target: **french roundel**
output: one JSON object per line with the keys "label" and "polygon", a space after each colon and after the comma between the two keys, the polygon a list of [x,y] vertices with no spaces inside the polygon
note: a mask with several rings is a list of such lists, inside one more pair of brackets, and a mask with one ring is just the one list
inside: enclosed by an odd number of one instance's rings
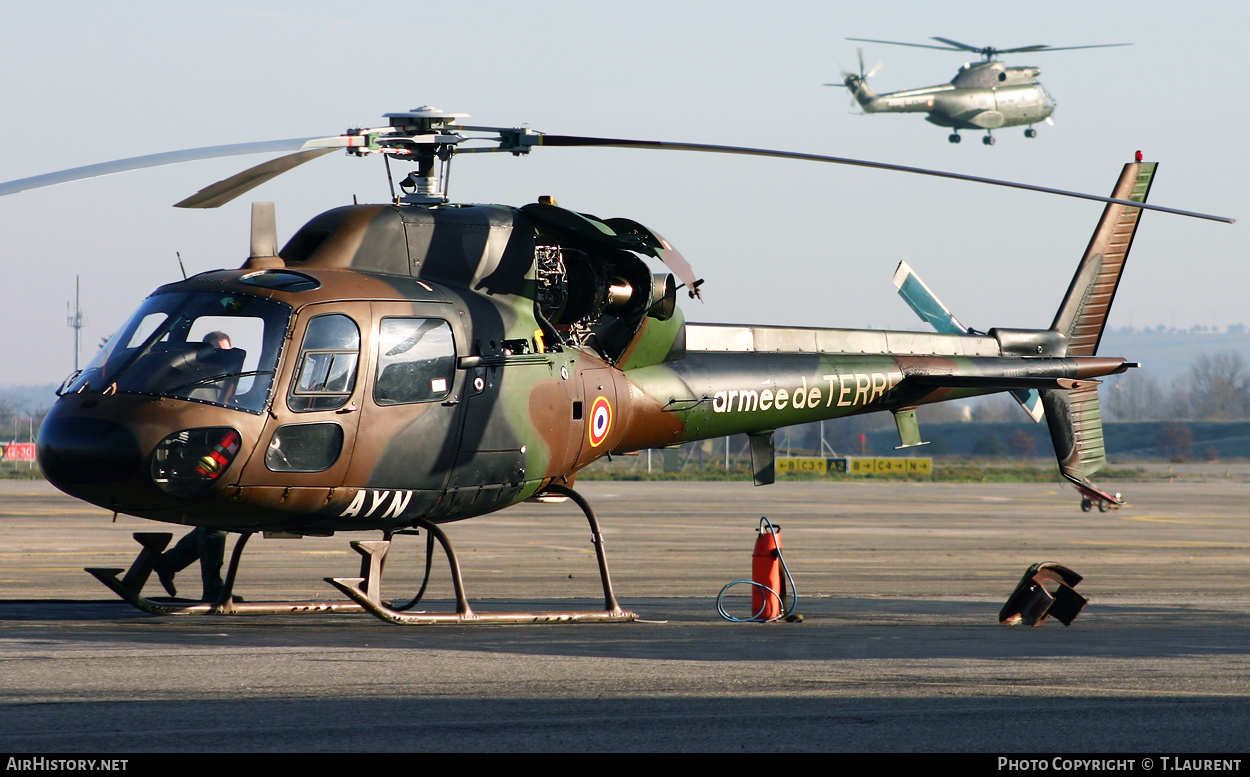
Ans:
{"label": "french roundel", "polygon": [[606,397],[599,396],[592,405],[589,415],[589,440],[592,447],[596,447],[603,443],[610,431],[612,423],[612,408]]}

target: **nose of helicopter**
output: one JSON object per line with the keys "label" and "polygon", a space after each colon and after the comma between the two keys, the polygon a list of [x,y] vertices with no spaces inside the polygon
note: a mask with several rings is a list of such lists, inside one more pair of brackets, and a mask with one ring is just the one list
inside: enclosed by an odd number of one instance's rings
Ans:
{"label": "nose of helicopter", "polygon": [[54,409],[43,424],[38,437],[37,454],[39,466],[49,481],[63,491],[98,504],[107,504],[112,501],[109,494],[113,487],[133,479],[142,469],[142,456],[137,438],[127,427],[106,419],[87,417],[58,415]]}

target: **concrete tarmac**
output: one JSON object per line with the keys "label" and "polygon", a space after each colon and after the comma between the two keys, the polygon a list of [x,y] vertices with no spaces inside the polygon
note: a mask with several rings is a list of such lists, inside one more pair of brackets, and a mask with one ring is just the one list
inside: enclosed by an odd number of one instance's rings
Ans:
{"label": "concrete tarmac", "polygon": [[[814,483],[579,483],[600,517],[618,597],[643,623],[539,626],[394,626],[363,614],[154,617],[124,605],[81,569],[85,566],[128,567],[136,552],[132,531],[185,531],[94,509],[37,482],[0,482],[0,750],[17,753],[291,751],[301,752],[844,751],[1031,753],[1124,752],[1162,755],[1245,751],[1250,740],[1250,482],[1214,477],[1204,480],[1124,484],[1131,504],[1118,511],[1081,513],[1075,491],[1061,484]],[[461,556],[468,593],[477,610],[602,608],[598,574],[584,518],[572,503],[527,505],[446,527]],[[235,591],[249,600],[339,600],[323,576],[356,576],[358,558],[342,535],[326,539],[251,540]],[[730,623],[717,616],[714,599],[724,584],[750,575],[755,528],[762,514],[781,526],[785,556],[796,581],[802,623]],[[1091,601],[1070,628],[1052,620],[1036,628],[1000,626],[996,615],[1027,566],[1056,560],[1086,577],[1076,590]],[[388,565],[385,595],[404,599],[416,591],[425,538],[401,538]],[[429,610],[450,611],[450,585],[441,553],[436,559]],[[198,595],[198,575],[193,567],[177,578],[181,594]],[[746,587],[736,587],[727,606],[747,616]],[[144,593],[164,595],[154,578]]]}

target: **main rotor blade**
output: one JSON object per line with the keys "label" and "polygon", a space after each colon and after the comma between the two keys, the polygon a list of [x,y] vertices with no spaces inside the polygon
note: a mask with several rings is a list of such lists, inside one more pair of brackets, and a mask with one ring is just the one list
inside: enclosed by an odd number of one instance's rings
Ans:
{"label": "main rotor blade", "polygon": [[1041,44],[1003,49],[992,47],[977,48],[944,37],[934,37],[933,39],[956,47],[965,50],[979,53],[985,56],[994,56],[1000,54],[1031,52],[1038,52],[1081,49],[1109,47],[1126,46],[1132,45],[1131,43],[1113,44],[1103,44],[1063,47],[1057,47]]}
{"label": "main rotor blade", "polygon": [[210,185],[197,193],[177,203],[173,207],[188,208],[214,208],[219,207],[252,189],[297,166],[311,160],[332,152],[334,148],[321,148],[295,152],[266,162]]}
{"label": "main rotor blade", "polygon": [[1029,47],[1018,49],[1007,49],[997,50],[1001,53],[1011,53],[1021,51],[1053,51],[1115,47],[1130,46],[1134,44],[1130,43],[1119,43],[1117,44],[1103,44],[1061,47],[1044,46],[1038,47]]}
{"label": "main rotor blade", "polygon": [[1131,201],[1028,184],[909,166],[832,156],[745,147],[642,140],[618,139],[557,135],[537,135],[535,145],[558,147],[610,147],[708,152],[792,159],[896,171],[1000,186],[1127,206],[1234,224],[1235,219]]}
{"label": "main rotor blade", "polygon": [[985,47],[976,47],[946,38],[940,37],[932,37],[931,39],[942,42],[959,49],[977,53],[982,53]]}
{"label": "main rotor blade", "polygon": [[[847,38],[847,40],[862,42],[870,42],[891,45],[895,45],[933,49],[940,50],[955,50],[948,46],[936,46],[928,44],[919,44],[871,39]],[[978,53],[980,49],[974,49],[967,47],[962,47]]]}
{"label": "main rotor blade", "polygon": [[316,148],[339,148],[361,143],[361,139],[354,136],[337,136],[320,138],[301,138],[232,144],[174,151],[129,158],[96,164],[0,183],[0,196],[12,194],[31,189],[151,167],[237,155],[299,151]]}

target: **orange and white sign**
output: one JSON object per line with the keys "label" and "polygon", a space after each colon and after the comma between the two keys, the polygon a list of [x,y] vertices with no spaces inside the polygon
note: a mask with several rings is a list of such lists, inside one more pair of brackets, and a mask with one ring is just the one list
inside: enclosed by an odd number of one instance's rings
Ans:
{"label": "orange and white sign", "polygon": [[7,461],[34,461],[36,457],[36,443],[8,443],[6,444],[0,444],[0,459]]}

